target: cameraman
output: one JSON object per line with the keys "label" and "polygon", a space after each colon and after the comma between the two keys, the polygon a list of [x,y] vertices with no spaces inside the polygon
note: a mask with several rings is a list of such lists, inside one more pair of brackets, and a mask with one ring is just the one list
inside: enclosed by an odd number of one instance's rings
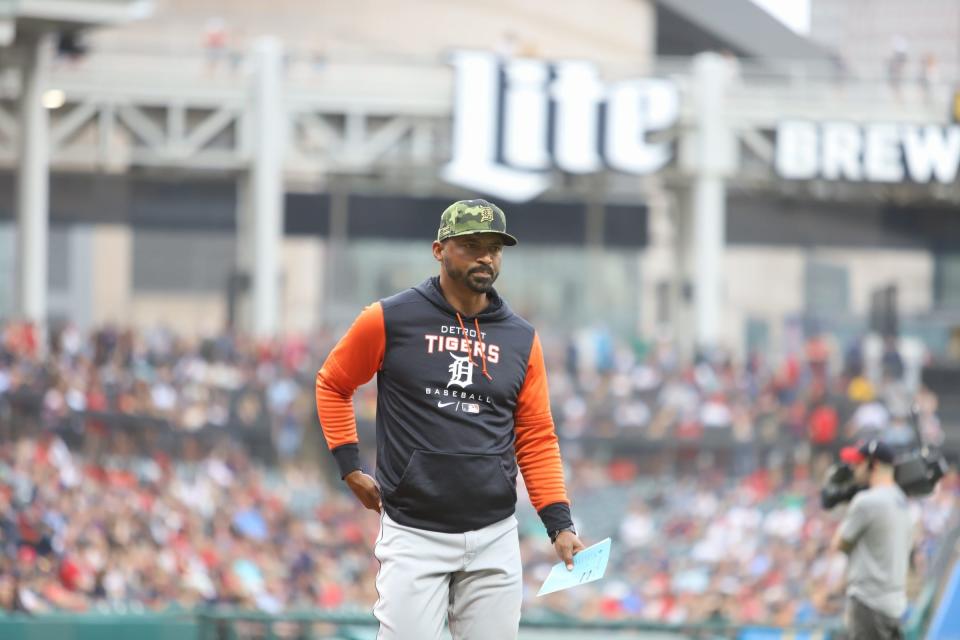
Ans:
{"label": "cameraman", "polygon": [[830,548],[849,554],[846,594],[848,598],[845,620],[850,640],[881,640],[902,638],[899,621],[907,608],[906,581],[911,545],[912,528],[906,496],[894,480],[894,453],[890,446],[877,440],[872,440],[858,447],[847,447],[841,451],[841,460],[853,466],[855,482],[868,487],[854,496]]}

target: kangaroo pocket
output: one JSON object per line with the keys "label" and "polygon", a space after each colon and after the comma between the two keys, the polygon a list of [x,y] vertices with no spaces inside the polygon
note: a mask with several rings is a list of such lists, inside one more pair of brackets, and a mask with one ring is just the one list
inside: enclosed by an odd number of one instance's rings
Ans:
{"label": "kangaroo pocket", "polygon": [[460,532],[477,529],[507,517],[515,511],[516,489],[508,480],[499,455],[457,454],[415,451],[411,457],[396,490],[385,499],[389,514],[402,524],[446,532]]}

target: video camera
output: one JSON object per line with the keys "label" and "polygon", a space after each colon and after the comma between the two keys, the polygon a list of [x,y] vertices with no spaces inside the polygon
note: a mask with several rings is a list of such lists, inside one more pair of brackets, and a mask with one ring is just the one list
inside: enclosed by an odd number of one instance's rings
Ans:
{"label": "video camera", "polygon": [[[902,455],[893,463],[895,481],[908,497],[915,497],[929,495],[946,472],[948,467],[945,459],[939,452],[932,451],[923,443],[917,423],[917,414],[915,406],[910,412],[910,420],[920,447]],[[824,486],[821,490],[821,505],[828,510],[839,504],[847,502],[867,486],[855,482],[853,466],[845,461],[831,465],[827,472]],[[880,447],[878,440],[872,440],[861,447],[859,451],[871,463],[877,459],[877,452]]]}
{"label": "video camera", "polygon": [[866,489],[868,486],[854,482],[854,468],[848,463],[840,462],[830,466],[826,475],[825,483],[821,490],[821,504],[823,508],[829,510],[840,504],[848,502],[860,491]]}
{"label": "video camera", "polygon": [[938,452],[932,452],[924,446],[919,450],[911,452],[895,465],[895,481],[900,486],[907,496],[924,496],[932,493],[937,483],[946,473],[948,469],[947,463],[943,455]]}

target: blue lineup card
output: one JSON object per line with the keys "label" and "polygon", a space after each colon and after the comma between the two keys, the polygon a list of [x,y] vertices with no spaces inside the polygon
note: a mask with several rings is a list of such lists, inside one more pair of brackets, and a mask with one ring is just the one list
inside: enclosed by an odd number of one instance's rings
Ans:
{"label": "blue lineup card", "polygon": [[563,561],[553,566],[547,578],[537,594],[538,597],[601,579],[605,573],[609,558],[611,547],[611,539],[607,538],[581,551],[574,556],[574,569],[569,571]]}

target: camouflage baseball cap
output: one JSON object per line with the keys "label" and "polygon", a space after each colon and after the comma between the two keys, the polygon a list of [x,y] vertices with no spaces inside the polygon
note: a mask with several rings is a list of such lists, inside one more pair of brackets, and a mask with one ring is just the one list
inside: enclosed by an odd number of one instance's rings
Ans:
{"label": "camouflage baseball cap", "polygon": [[450,205],[442,214],[437,236],[437,241],[443,241],[451,237],[482,233],[496,233],[502,236],[505,245],[512,246],[517,244],[517,239],[506,232],[506,221],[505,214],[498,206],[483,199],[460,200]]}

